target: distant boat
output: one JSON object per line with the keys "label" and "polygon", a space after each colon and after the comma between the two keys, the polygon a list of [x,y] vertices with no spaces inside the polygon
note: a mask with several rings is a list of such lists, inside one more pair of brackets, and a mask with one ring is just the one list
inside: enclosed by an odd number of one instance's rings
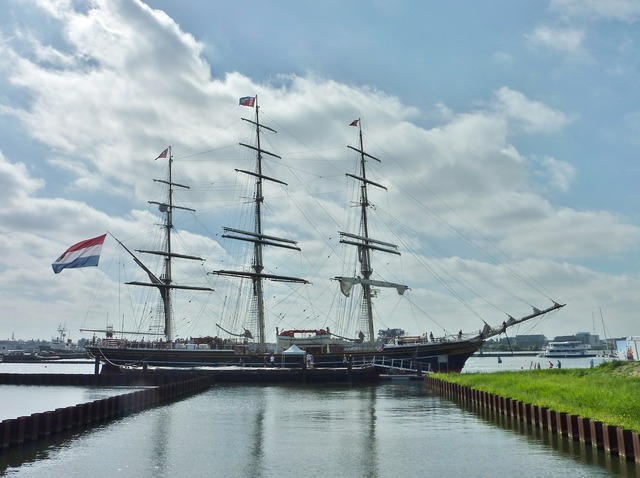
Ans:
{"label": "distant boat", "polygon": [[58,327],[58,337],[53,337],[49,344],[44,344],[39,346],[39,355],[46,357],[50,357],[55,356],[60,359],[85,359],[89,358],[87,351],[83,347],[79,347],[73,343],[71,339],[67,337],[68,331],[65,324],[60,323]]}
{"label": "distant boat", "polygon": [[558,342],[549,342],[543,354],[539,355],[542,357],[551,358],[575,358],[594,357],[598,354],[592,350],[589,344],[585,344],[579,341],[560,341]]}
{"label": "distant boat", "polygon": [[79,347],[67,338],[67,330],[65,325],[61,324],[58,327],[58,336],[52,338],[50,342],[33,341],[33,345],[28,348],[23,344],[11,341],[12,348],[0,353],[0,362],[15,363],[42,362],[50,362],[59,360],[80,359],[87,359],[90,357],[84,347]]}
{"label": "distant boat", "polygon": [[[367,163],[379,160],[365,151],[361,123],[358,119],[351,124],[358,127],[359,145],[348,147],[358,154],[356,173],[346,175],[354,181],[357,188],[353,206],[359,213],[359,222],[349,224],[353,231],[339,231],[340,243],[355,248],[354,265],[350,266],[351,275],[334,277],[344,297],[360,297],[361,301],[350,307],[359,314],[349,326],[356,336],[336,335],[327,327],[305,327],[276,330],[275,350],[270,349],[267,341],[266,318],[269,309],[266,305],[264,281],[287,282],[303,286],[309,283],[306,279],[267,272],[265,259],[266,251],[280,250],[300,251],[296,241],[266,233],[263,205],[266,184],[287,185],[279,179],[266,175],[263,169],[264,156],[282,159],[262,146],[261,138],[264,130],[276,132],[261,123],[257,97],[255,101],[255,119],[243,119],[255,127],[255,144],[239,144],[255,153],[255,167],[251,170],[235,170],[254,181],[252,222],[253,230],[224,227],[223,238],[251,245],[253,256],[248,263],[236,269],[217,270],[210,273],[250,287],[242,296],[251,309],[247,319],[238,319],[236,331],[219,327],[230,338],[204,337],[183,340],[173,337],[172,292],[182,289],[199,290],[206,293],[211,290],[205,287],[178,286],[172,279],[172,261],[180,259],[199,259],[174,252],[171,248],[173,228],[172,214],[180,209],[189,209],[173,204],[172,189],[185,186],[174,182],[171,174],[172,162],[171,149],[168,156],[168,196],[165,202],[157,203],[165,216],[164,229],[166,249],[161,251],[137,251],[164,256],[164,269],[158,277],[131,251],[121,244],[150,278],[150,282],[129,282],[134,285],[157,288],[162,299],[165,321],[162,337],[139,341],[116,338],[117,333],[111,329],[106,338],[86,346],[90,354],[110,366],[134,366],[189,367],[231,365],[266,367],[273,361],[279,364],[282,351],[294,344],[313,356],[315,367],[338,367],[350,365],[373,364],[417,370],[461,371],[467,359],[483,345],[486,339],[504,333],[508,328],[560,309],[564,305],[553,301],[551,306],[541,310],[534,307],[532,313],[518,319],[510,317],[493,328],[485,322],[483,328],[472,334],[459,333],[435,338],[430,334],[397,336],[383,342],[376,338],[373,301],[381,289],[390,289],[402,296],[410,288],[406,285],[374,277],[373,255],[400,255],[398,245],[372,237],[369,211],[373,207],[368,196],[370,188],[387,188],[368,177]],[[331,304],[320,304],[315,307],[329,308]],[[303,319],[292,317],[287,322]]]}
{"label": "distant boat", "polygon": [[57,360],[59,358],[56,356],[43,356],[33,352],[21,350],[7,350],[6,352],[0,353],[0,362],[13,363],[17,363],[40,362]]}

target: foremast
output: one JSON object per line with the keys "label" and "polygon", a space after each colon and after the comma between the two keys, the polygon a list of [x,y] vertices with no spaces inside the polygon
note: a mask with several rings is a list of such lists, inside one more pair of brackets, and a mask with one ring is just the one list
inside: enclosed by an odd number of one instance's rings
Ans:
{"label": "foremast", "polygon": [[361,120],[357,119],[352,125],[357,125],[359,136],[359,148],[347,146],[360,154],[360,176],[346,173],[346,175],[360,182],[360,194],[358,207],[360,208],[360,225],[358,234],[339,231],[341,243],[356,246],[358,250],[358,260],[360,264],[360,277],[335,277],[340,282],[341,292],[348,297],[353,286],[359,284],[362,288],[362,301],[361,310],[362,318],[366,325],[367,331],[366,341],[370,343],[375,342],[372,299],[374,295],[373,287],[395,288],[401,296],[409,287],[405,285],[371,279],[373,271],[371,260],[371,250],[399,255],[398,246],[394,244],[374,239],[369,236],[368,211],[370,204],[368,198],[368,187],[372,186],[386,190],[386,187],[367,178],[366,166],[367,160],[382,161],[364,151],[364,147]]}
{"label": "foremast", "polygon": [[241,103],[242,105],[255,107],[255,120],[245,118],[241,119],[255,126],[256,136],[256,146],[243,143],[238,143],[243,147],[253,150],[256,154],[255,171],[234,169],[238,172],[255,178],[254,197],[254,231],[247,231],[225,227],[223,237],[235,240],[246,241],[253,244],[253,257],[250,271],[242,271],[224,270],[212,271],[213,274],[252,279],[252,296],[251,303],[255,316],[255,323],[251,324],[257,333],[257,341],[260,351],[266,351],[266,318],[264,298],[264,280],[270,280],[305,284],[309,282],[301,278],[264,273],[263,250],[264,246],[272,246],[300,251],[296,241],[263,234],[263,215],[262,206],[264,202],[263,185],[265,180],[286,186],[288,184],[280,180],[263,174],[263,166],[264,154],[281,160],[281,157],[261,147],[261,134],[263,129],[277,134],[275,130],[260,123],[258,100],[256,96],[250,99],[249,103]]}
{"label": "foremast", "polygon": [[[213,288],[173,284],[172,275],[172,260],[176,258],[190,260],[204,261],[201,257],[180,254],[173,252],[171,239],[173,228],[173,210],[182,210],[194,212],[196,210],[186,207],[173,204],[173,196],[174,188],[180,188],[189,189],[189,186],[174,182],[172,176],[172,170],[173,158],[170,146],[166,149],[168,161],[168,180],[154,179],[154,181],[168,186],[166,202],[148,201],[149,204],[157,205],[159,209],[164,215],[164,222],[162,226],[164,230],[164,250],[159,251],[151,250],[135,250],[144,254],[160,255],[164,257],[164,265],[162,274],[158,277],[134,254],[120,241],[114,237],[119,244],[131,255],[134,260],[148,275],[150,282],[143,282],[133,281],[126,284],[158,288],[162,300],[164,325],[164,334],[170,343],[174,340],[174,329],[171,290],[176,289],[206,291],[213,291]],[[163,152],[157,159],[166,156]]]}

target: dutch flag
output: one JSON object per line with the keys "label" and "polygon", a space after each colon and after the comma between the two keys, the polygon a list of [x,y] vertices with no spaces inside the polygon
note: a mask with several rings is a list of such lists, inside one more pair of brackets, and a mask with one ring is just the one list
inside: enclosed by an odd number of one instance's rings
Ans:
{"label": "dutch flag", "polygon": [[82,241],[72,246],[63,253],[52,265],[53,271],[57,274],[66,268],[77,268],[94,266],[98,266],[101,249],[105,239],[106,233],[100,236]]}

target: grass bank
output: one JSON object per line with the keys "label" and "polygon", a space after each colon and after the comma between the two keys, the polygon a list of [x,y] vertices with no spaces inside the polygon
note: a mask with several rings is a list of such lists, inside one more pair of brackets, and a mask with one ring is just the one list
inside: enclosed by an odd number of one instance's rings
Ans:
{"label": "grass bank", "polygon": [[593,369],[555,369],[467,374],[433,374],[435,378],[468,386],[476,389],[519,400],[528,403],[601,421],[606,424],[617,426],[640,432],[640,363],[631,363],[615,361],[604,363]]}

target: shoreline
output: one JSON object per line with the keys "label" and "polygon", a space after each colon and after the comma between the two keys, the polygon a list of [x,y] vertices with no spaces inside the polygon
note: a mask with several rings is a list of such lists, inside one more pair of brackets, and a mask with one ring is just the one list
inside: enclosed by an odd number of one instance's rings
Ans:
{"label": "shoreline", "polygon": [[635,398],[640,394],[640,363],[634,362],[611,361],[589,369],[551,369],[520,371],[506,371],[464,374],[434,374],[426,379],[430,387],[448,397],[521,420],[592,445],[613,455],[620,455],[640,463],[640,405]]}

